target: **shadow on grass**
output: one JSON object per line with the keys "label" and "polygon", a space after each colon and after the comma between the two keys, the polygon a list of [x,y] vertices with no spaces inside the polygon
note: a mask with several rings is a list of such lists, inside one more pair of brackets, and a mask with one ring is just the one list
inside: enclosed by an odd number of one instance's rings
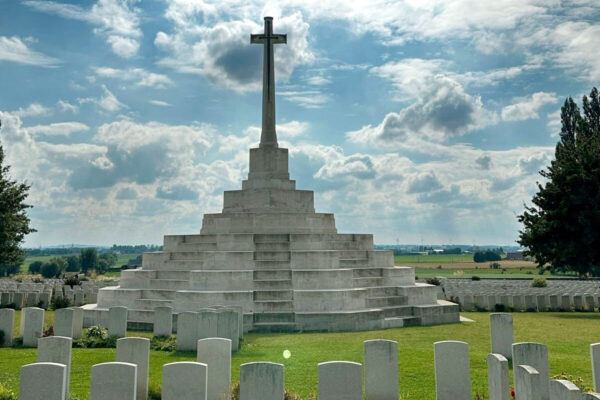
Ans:
{"label": "shadow on grass", "polygon": [[567,319],[596,319],[600,320],[600,314],[598,313],[591,313],[593,312],[585,313],[568,313],[564,312],[566,313],[557,313],[552,316],[554,316],[558,318]]}

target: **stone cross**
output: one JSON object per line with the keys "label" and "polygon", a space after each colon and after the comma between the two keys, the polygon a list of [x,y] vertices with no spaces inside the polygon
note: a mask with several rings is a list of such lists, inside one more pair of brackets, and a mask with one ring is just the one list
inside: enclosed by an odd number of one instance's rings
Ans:
{"label": "stone cross", "polygon": [[272,28],[272,17],[264,17],[264,34],[251,34],[251,44],[264,44],[263,70],[262,127],[260,147],[278,147],[275,125],[275,90],[274,67],[273,44],[287,43],[287,34],[274,34]]}

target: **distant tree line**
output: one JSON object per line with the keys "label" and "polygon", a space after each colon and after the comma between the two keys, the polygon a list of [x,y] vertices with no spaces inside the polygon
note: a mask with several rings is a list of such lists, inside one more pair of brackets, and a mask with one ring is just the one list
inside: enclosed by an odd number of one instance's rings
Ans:
{"label": "distant tree line", "polygon": [[478,251],[474,253],[473,258],[474,262],[479,263],[483,262],[496,261],[500,261],[504,252],[502,248],[493,249],[484,251]]}
{"label": "distant tree line", "polygon": [[131,254],[138,253],[158,251],[162,251],[164,246],[152,245],[119,245],[113,244],[110,251],[114,252]]}
{"label": "distant tree line", "polygon": [[[132,254],[162,250],[163,246],[151,245],[118,245],[114,244],[111,248],[97,248],[97,252],[100,254],[107,253],[125,253]],[[57,255],[66,256],[79,253],[88,248],[86,247],[63,247],[59,248],[33,248],[25,249],[27,256],[48,256]]]}
{"label": "distant tree line", "polygon": [[114,252],[104,252],[99,254],[96,248],[88,248],[83,250],[78,254],[72,254],[65,256],[57,256],[50,258],[47,262],[39,261],[35,261],[29,264],[28,270],[30,274],[40,274],[45,278],[58,278],[68,272],[73,273],[80,273],[88,274],[92,271],[99,274],[105,273],[109,269],[116,264],[118,257]]}

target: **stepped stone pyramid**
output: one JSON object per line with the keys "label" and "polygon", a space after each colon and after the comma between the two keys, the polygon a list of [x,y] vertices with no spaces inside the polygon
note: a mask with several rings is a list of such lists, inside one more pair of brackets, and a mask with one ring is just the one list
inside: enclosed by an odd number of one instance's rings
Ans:
{"label": "stepped stone pyramid", "polygon": [[160,306],[171,306],[175,314],[185,311],[197,311],[214,305],[237,306],[243,309],[245,331],[340,331],[459,322],[458,305],[437,299],[437,287],[415,282],[414,268],[394,266],[393,252],[374,250],[372,234],[340,234],[336,230],[334,214],[314,212],[314,191],[298,190],[288,171],[288,150],[278,147],[275,126],[273,43],[285,43],[285,35],[272,34],[272,18],[265,17],[265,34],[252,36],[252,42],[265,44],[263,91],[263,127],[260,147],[250,149],[248,179],[243,181],[241,190],[225,191],[222,213],[205,214],[200,234],[164,236],[164,251],[143,254],[142,268],[122,271],[120,286],[100,289],[97,304],[85,306],[86,325],[102,322],[102,315],[112,306],[127,306],[130,326],[142,327],[153,322],[153,310]]}

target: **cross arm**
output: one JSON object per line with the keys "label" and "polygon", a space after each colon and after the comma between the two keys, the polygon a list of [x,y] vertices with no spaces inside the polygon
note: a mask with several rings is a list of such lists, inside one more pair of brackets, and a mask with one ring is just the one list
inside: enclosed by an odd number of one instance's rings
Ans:
{"label": "cross arm", "polygon": [[272,38],[272,43],[275,44],[286,44],[287,42],[287,34],[274,34],[270,37]]}
{"label": "cross arm", "polygon": [[264,35],[258,34],[250,34],[251,44],[256,44],[254,43],[263,44],[266,42],[266,37],[265,39]]}

